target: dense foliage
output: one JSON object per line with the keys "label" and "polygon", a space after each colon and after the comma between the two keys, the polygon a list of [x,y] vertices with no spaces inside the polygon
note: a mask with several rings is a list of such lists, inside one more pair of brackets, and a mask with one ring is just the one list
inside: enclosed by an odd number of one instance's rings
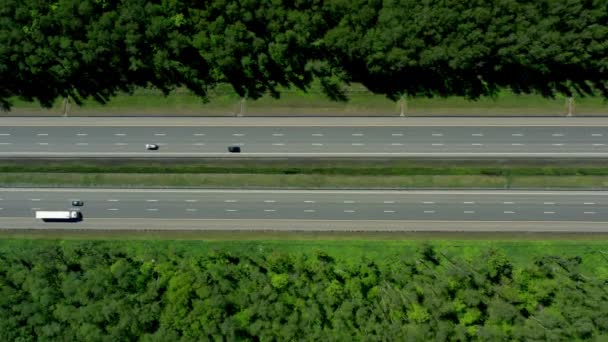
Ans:
{"label": "dense foliage", "polygon": [[33,244],[29,247],[4,249],[0,254],[0,340],[6,341],[52,340],[73,341],[115,341],[140,339],[150,341],[203,340],[328,340],[332,341],[373,340],[471,340],[494,341],[576,340],[585,339],[604,340],[608,338],[608,300],[607,281],[580,272],[580,257],[543,256],[523,267],[516,266],[498,250],[487,250],[481,258],[465,261],[427,245],[414,254],[410,253],[380,261],[337,259],[325,253],[301,253],[258,251],[237,252],[224,250],[191,254],[174,249],[125,248],[110,243]]}
{"label": "dense foliage", "polygon": [[16,96],[50,106],[55,98],[71,96],[77,102],[88,96],[104,102],[118,91],[129,91],[138,86],[152,86],[167,92],[177,86],[185,86],[202,97],[219,82],[229,82],[239,95],[256,98],[267,92],[278,97],[280,87],[295,86],[306,90],[313,79],[319,79],[326,93],[333,98],[344,98],[340,85],[346,82],[361,82],[371,90],[395,98],[401,95],[459,95],[472,98],[493,94],[503,86],[519,92],[537,92],[551,97],[555,92],[608,95],[608,3],[604,0],[571,1],[567,0],[427,0],[334,0],[330,1],[256,0],[205,1],[179,0],[0,0],[0,106],[10,108],[9,98]]}

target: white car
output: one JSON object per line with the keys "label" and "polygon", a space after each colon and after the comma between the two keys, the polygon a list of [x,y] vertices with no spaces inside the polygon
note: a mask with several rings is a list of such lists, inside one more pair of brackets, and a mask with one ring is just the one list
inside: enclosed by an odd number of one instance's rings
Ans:
{"label": "white car", "polygon": [[146,144],[145,146],[147,150],[158,150],[159,146],[156,144]]}

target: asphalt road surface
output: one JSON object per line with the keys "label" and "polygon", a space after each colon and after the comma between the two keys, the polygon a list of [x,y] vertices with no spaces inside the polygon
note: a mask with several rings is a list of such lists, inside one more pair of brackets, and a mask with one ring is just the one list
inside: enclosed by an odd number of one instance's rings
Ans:
{"label": "asphalt road surface", "polygon": [[[569,224],[570,229],[577,232],[585,224],[594,224],[596,229],[608,231],[608,192],[598,191],[384,191],[225,190],[129,189],[30,189],[12,188],[0,190],[0,227],[11,228],[10,222],[18,222],[21,227],[33,227],[62,228],[66,223],[40,223],[33,218],[36,210],[71,210],[71,200],[78,199],[84,201],[84,206],[80,208],[84,218],[80,223],[66,224],[73,228],[86,225],[88,221],[101,219],[119,226],[123,222],[162,222],[160,229],[180,229],[182,221],[204,220],[242,222],[232,228],[254,221],[273,223],[284,221],[300,222],[301,227],[315,229],[315,222],[323,222],[324,226],[332,222],[418,222],[417,229],[440,222],[466,222],[495,224],[499,222],[514,227],[519,223],[532,224],[547,227],[554,223]],[[368,224],[366,230],[374,230],[374,224]],[[123,228],[130,228],[125,223]],[[206,226],[199,222],[201,228]]]}
{"label": "asphalt road surface", "polygon": [[[273,120],[238,119],[196,120],[188,121],[184,119],[149,120],[144,118],[122,120],[118,119],[104,120],[96,118],[63,118],[30,120],[14,119],[0,119],[0,157],[216,157],[221,156],[266,157],[374,157],[533,157],[608,158],[608,119],[546,119],[542,120],[521,118],[505,120],[477,119],[413,120],[396,118],[364,121],[347,118],[338,121],[313,118],[308,120],[280,118]],[[229,145],[240,145],[243,153],[231,154],[226,150]],[[157,144],[161,148],[156,151],[147,151],[144,144]]]}

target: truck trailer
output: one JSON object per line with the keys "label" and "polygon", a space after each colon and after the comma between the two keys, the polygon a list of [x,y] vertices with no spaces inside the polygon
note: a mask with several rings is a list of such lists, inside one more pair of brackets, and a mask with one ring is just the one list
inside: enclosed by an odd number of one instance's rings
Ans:
{"label": "truck trailer", "polygon": [[82,217],[80,212],[75,210],[69,210],[65,211],[36,211],[35,215],[36,219],[41,219],[44,221],[77,221]]}

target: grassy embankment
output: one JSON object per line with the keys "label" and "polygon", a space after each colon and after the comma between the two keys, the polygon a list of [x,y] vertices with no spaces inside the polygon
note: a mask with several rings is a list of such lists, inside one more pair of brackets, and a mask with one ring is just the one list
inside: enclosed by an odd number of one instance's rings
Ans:
{"label": "grassy embankment", "polygon": [[[600,276],[608,276],[608,236],[596,234],[590,235],[509,235],[505,238],[497,234],[475,235],[434,234],[380,233],[376,234],[354,233],[315,234],[295,233],[276,233],[272,235],[257,233],[236,233],[166,232],[166,236],[146,234],[143,238],[132,233],[126,235],[113,232],[101,236],[102,239],[108,239],[106,244],[120,249],[149,250],[163,250],[186,255],[203,255],[212,250],[221,250],[245,252],[250,251],[282,252],[311,254],[317,251],[324,251],[335,257],[350,260],[358,260],[362,257],[374,260],[383,260],[400,255],[412,254],[424,243],[432,244],[445,254],[472,260],[489,248],[501,249],[516,265],[530,264],[535,257],[543,255],[556,255],[564,257],[580,256],[583,260],[582,270],[589,275]],[[63,232],[58,235],[52,234],[0,232],[0,249],[5,251],[15,248],[29,248],[37,246],[59,244],[63,246],[90,238],[91,233],[83,235],[73,232]],[[163,239],[190,239],[190,241],[162,240]]]}
{"label": "grassy embankment", "polygon": [[[107,105],[101,105],[91,100],[87,100],[82,107],[71,105],[70,115],[78,116],[117,115],[149,115],[164,116],[168,115],[197,116],[234,116],[241,112],[241,101],[237,94],[227,85],[221,85],[211,93],[206,103],[182,88],[165,97],[158,91],[144,89],[136,90],[133,95],[122,94],[114,98]],[[359,84],[354,84],[348,89],[349,102],[335,102],[328,99],[322,94],[318,85],[313,85],[308,92],[292,89],[283,91],[280,99],[273,99],[269,95],[255,101],[249,100],[245,102],[243,115],[300,115],[379,116],[390,115],[395,116],[400,114],[400,104],[380,95],[374,95]],[[558,96],[554,99],[545,99],[538,95],[516,95],[508,91],[503,91],[495,97],[485,97],[475,101],[469,101],[459,97],[437,98],[409,98],[405,107],[407,116],[448,116],[471,115],[488,116],[497,115],[514,116],[527,115],[531,116],[556,115],[563,115],[567,113],[566,99],[562,96]],[[57,101],[51,110],[41,109],[37,103],[30,103],[14,99],[14,111],[7,113],[0,112],[0,115],[32,115],[55,116],[63,114],[63,101]],[[574,115],[608,115],[608,101],[599,97],[575,98]]]}
{"label": "grassy embankment", "polygon": [[545,188],[608,189],[608,168],[597,162],[574,162],[562,167],[556,162],[503,162],[434,161],[420,162],[399,160],[355,161],[260,161],[216,160],[212,161],[181,161],[149,162],[125,161],[4,161],[0,163],[0,186],[64,186],[119,187],[180,187],[251,188],[497,188],[516,189]]}

